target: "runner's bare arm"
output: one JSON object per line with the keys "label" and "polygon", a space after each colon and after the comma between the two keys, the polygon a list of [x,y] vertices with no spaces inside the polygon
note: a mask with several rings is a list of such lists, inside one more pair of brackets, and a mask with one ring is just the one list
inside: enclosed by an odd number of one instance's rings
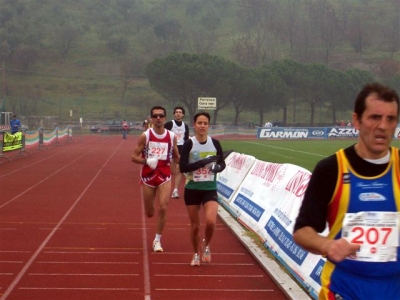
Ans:
{"label": "runner's bare arm", "polygon": [[322,255],[327,257],[335,262],[339,262],[343,260],[350,255],[354,255],[361,245],[355,244],[351,244],[343,238],[337,240],[333,240],[323,236],[319,235],[312,227],[307,226],[297,230],[293,233],[293,237],[295,242],[306,250],[312,253]]}
{"label": "runner's bare arm", "polygon": [[145,147],[146,139],[146,137],[144,133],[139,136],[139,137],[137,145],[135,148],[131,158],[132,162],[140,164],[145,164],[146,162],[144,158],[142,156],[142,152]]}
{"label": "runner's bare arm", "polygon": [[174,136],[173,143],[173,159],[176,164],[179,164],[180,157],[179,152],[177,145],[177,138],[178,137]]}

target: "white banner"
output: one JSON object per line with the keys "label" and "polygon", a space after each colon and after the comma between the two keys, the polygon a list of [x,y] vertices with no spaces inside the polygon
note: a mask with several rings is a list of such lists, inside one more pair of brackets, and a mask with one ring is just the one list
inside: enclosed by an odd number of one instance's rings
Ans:
{"label": "white banner", "polygon": [[[230,203],[233,197],[234,193],[242,182],[255,161],[255,157],[244,154],[241,154],[233,152],[225,159],[226,165],[225,170],[221,173],[217,174],[218,187],[218,191],[220,200],[224,201],[226,205]],[[236,211],[232,213],[237,217]]]}
{"label": "white banner", "polygon": [[294,243],[292,236],[293,229],[311,174],[308,170],[295,165],[271,163],[258,160],[251,156],[236,153],[232,153],[226,160],[227,168],[217,177],[219,197],[224,205],[248,228],[256,233],[262,240],[264,244],[300,282],[304,286],[316,297],[320,289],[320,274],[325,261],[321,256],[309,253]]}

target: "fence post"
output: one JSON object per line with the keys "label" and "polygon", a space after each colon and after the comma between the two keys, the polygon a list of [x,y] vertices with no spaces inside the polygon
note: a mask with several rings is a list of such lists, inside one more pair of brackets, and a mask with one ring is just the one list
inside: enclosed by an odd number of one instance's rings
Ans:
{"label": "fence post", "polygon": [[43,148],[49,149],[44,145],[44,132],[43,128],[39,128],[39,141],[38,150],[43,150]]}
{"label": "fence post", "polygon": [[68,126],[67,130],[68,136],[67,138],[67,142],[71,142],[74,141],[72,135],[72,130],[71,126]]}
{"label": "fence post", "polygon": [[56,130],[56,145],[58,146],[62,146],[62,145],[59,141],[59,127],[57,127]]}
{"label": "fence post", "polygon": [[25,135],[26,131],[24,128],[21,132],[22,132],[22,146],[17,156],[22,156],[26,157],[27,156],[22,153],[27,153],[31,155],[32,155],[28,150],[27,151],[25,147],[26,145],[26,139]]}

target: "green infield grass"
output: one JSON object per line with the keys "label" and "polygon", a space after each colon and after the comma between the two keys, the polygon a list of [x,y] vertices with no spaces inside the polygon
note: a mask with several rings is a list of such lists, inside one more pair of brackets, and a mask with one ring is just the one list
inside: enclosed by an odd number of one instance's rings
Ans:
{"label": "green infield grass", "polygon": [[[300,166],[310,171],[312,171],[318,161],[334,153],[341,148],[345,148],[357,142],[357,139],[325,140],[314,139],[306,140],[274,140],[258,139],[256,140],[221,140],[221,144],[224,151],[229,150],[233,150],[236,152],[254,156],[258,159],[268,162],[281,163],[288,163]],[[400,140],[395,139],[392,143],[392,146],[400,147]]]}

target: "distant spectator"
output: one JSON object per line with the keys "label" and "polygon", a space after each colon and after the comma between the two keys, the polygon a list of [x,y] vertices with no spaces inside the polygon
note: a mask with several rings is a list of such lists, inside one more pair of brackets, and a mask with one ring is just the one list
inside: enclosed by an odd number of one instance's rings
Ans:
{"label": "distant spectator", "polygon": [[122,127],[123,139],[127,139],[128,132],[129,130],[129,126],[126,120],[123,120],[122,125]]}
{"label": "distant spectator", "polygon": [[347,127],[352,127],[352,123],[348,120],[347,125]]}
{"label": "distant spectator", "polygon": [[272,127],[273,126],[271,122],[267,121],[266,122],[264,126],[267,127]]}
{"label": "distant spectator", "polygon": [[343,127],[345,126],[345,122],[342,120],[341,119],[340,126]]}
{"label": "distant spectator", "polygon": [[20,120],[18,120],[16,115],[13,115],[11,120],[10,123],[11,130],[11,134],[14,134],[18,132],[19,131],[19,127],[21,127],[21,125]]}

